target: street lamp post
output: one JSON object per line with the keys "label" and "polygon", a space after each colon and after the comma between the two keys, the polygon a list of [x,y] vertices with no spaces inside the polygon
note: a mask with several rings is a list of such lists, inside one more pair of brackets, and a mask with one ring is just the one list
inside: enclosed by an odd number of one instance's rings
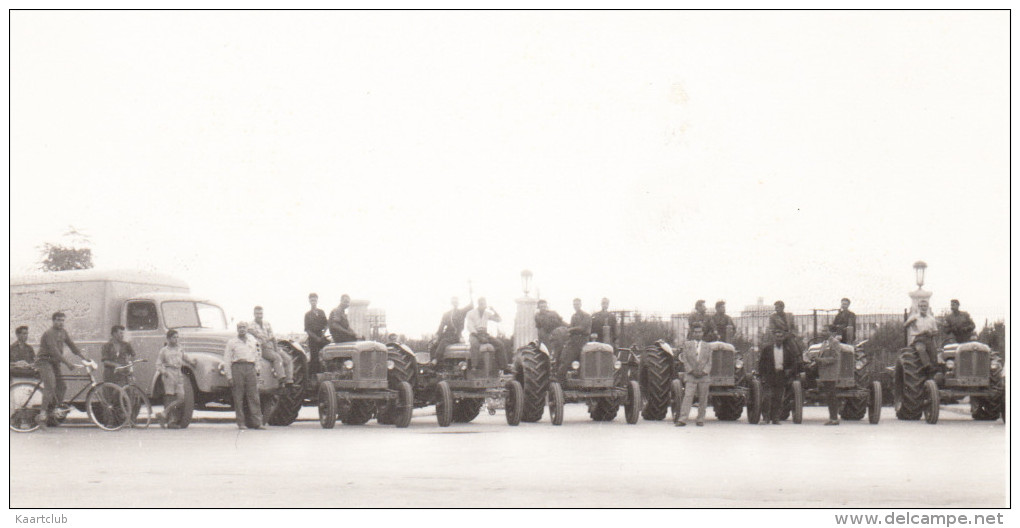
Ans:
{"label": "street lamp post", "polygon": [[534,319],[537,308],[537,299],[530,297],[530,289],[533,278],[533,273],[529,270],[525,269],[520,272],[521,287],[524,295],[522,298],[517,299],[517,310],[515,318],[513,340],[515,349],[519,348],[532,341],[537,339],[537,328]]}

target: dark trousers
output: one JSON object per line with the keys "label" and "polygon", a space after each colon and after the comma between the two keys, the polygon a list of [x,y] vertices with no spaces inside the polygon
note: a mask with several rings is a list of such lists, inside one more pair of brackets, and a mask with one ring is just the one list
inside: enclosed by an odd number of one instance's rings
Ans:
{"label": "dark trousers", "polygon": [[557,361],[557,375],[560,380],[565,380],[568,371],[572,362],[580,360],[580,354],[583,347],[586,342],[586,336],[576,335],[571,335],[560,352]]}
{"label": "dark trousers", "polygon": [[764,377],[763,382],[763,391],[764,415],[767,420],[774,421],[780,420],[788,380],[785,372],[779,372]]}
{"label": "dark trousers", "polygon": [[839,407],[839,401],[836,395],[836,382],[833,381],[819,382],[820,388],[825,397],[829,412],[829,419],[835,421],[839,419],[838,413]]}
{"label": "dark trousers", "polygon": [[508,364],[505,351],[499,340],[488,336],[479,337],[479,334],[471,334],[469,338],[470,352],[472,360],[472,368],[476,369],[481,367],[478,361],[480,354],[480,348],[481,344],[486,343],[490,344],[495,348],[496,369],[502,369]]}
{"label": "dark trousers", "polygon": [[320,351],[330,342],[326,337],[321,337],[318,339],[309,339],[308,343],[310,354],[310,372],[313,376],[321,371]]}
{"label": "dark trousers", "polygon": [[246,402],[251,413],[252,425],[262,425],[262,416],[254,363],[236,362],[231,365],[233,385],[232,390],[237,425],[242,426],[246,425],[243,402]]}
{"label": "dark trousers", "polygon": [[61,377],[61,368],[59,363],[55,364],[48,361],[39,361],[36,365],[40,379],[43,385],[43,395],[44,407],[48,413],[55,407],[63,402],[65,396],[66,388],[65,382]]}
{"label": "dark trousers", "polygon": [[436,341],[430,351],[430,357],[437,361],[441,361],[445,353],[445,350],[448,345],[459,343],[460,339],[459,335],[441,335]]}

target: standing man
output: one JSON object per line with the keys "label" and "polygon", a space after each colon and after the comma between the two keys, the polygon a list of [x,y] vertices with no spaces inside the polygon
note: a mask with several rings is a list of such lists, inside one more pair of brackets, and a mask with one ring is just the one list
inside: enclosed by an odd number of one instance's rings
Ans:
{"label": "standing man", "polygon": [[936,318],[929,311],[929,302],[925,299],[918,301],[918,310],[910,314],[904,324],[908,338],[908,345],[915,349],[923,366],[929,375],[934,374],[934,368],[938,361],[935,339],[938,334],[938,326]]}
{"label": "standing man", "polygon": [[307,335],[311,361],[310,368],[313,376],[321,370],[320,357],[320,350],[329,343],[329,339],[324,334],[328,324],[325,312],[321,309],[317,308],[318,296],[315,292],[309,294],[308,299],[311,309],[304,315],[304,330]]}
{"label": "standing man", "polygon": [[477,310],[472,310],[466,314],[465,327],[469,334],[470,351],[472,359],[472,368],[477,368],[477,360],[481,344],[489,342],[495,349],[497,365],[501,369],[510,369],[502,344],[498,340],[491,337],[488,332],[488,322],[492,321],[497,323],[501,322],[501,318],[494,308],[488,308],[486,299],[481,296],[478,300]]}
{"label": "standing man", "polygon": [[839,311],[833,320],[832,325],[835,329],[841,341],[845,343],[851,344],[855,338],[856,320],[856,314],[848,309],[851,302],[848,298],[841,299],[841,306]]}
{"label": "standing man", "polygon": [[710,320],[713,331],[710,335],[706,334],[706,341],[720,341],[730,343],[735,334],[735,326],[731,317],[726,314],[726,306],[725,301],[720,300],[715,303],[715,312]]}
{"label": "standing man", "polygon": [[350,296],[343,293],[339,306],[331,311],[328,321],[328,326],[333,342],[338,343],[358,341],[358,337],[351,327],[345,311],[350,305]]}
{"label": "standing man", "polygon": [[263,429],[262,425],[263,421],[257,383],[257,377],[260,371],[259,362],[259,354],[257,348],[257,340],[248,333],[247,322],[237,322],[237,335],[229,340],[226,345],[223,358],[226,378],[231,386],[237,426],[241,430],[248,429],[244,411],[244,404],[247,403],[254,429]]}
{"label": "standing man", "polygon": [[690,328],[691,339],[685,342],[681,357],[685,370],[684,376],[685,386],[684,398],[677,419],[676,426],[685,426],[696,393],[699,403],[696,425],[703,426],[709,399],[710,377],[712,358],[712,350],[703,339],[703,329],[700,324],[696,324]]}
{"label": "standing man", "polygon": [[128,384],[129,380],[128,372],[124,371],[117,372],[117,367],[122,367],[126,365],[135,358],[135,353],[130,344],[124,341],[124,335],[125,327],[118,325],[111,327],[111,339],[103,345],[101,352],[102,362],[104,366],[104,372],[103,381],[112,382],[122,386]]}
{"label": "standing man", "polygon": [[254,309],[254,320],[248,325],[247,330],[258,342],[261,349],[262,357],[271,362],[276,377],[281,385],[293,385],[293,360],[290,355],[279,350],[276,341],[271,325],[263,320],[263,308],[257,305]]}
{"label": "standing man", "polygon": [[35,356],[34,349],[27,343],[28,333],[28,326],[18,326],[15,331],[16,341],[10,345],[9,368],[9,378],[17,377],[37,377],[38,373],[32,366],[35,361]]}
{"label": "standing man", "polygon": [[548,302],[544,299],[538,301],[538,311],[534,317],[538,333],[539,341],[544,344],[550,350],[554,357],[558,356],[561,343],[559,342],[554,343],[553,332],[558,328],[567,326],[565,322],[557,312],[548,309]]}
{"label": "standing man", "polygon": [[780,425],[780,417],[787,384],[795,377],[798,354],[788,346],[784,345],[786,332],[776,328],[773,332],[773,341],[762,349],[759,360],[758,371],[762,378],[763,384],[764,417],[762,424],[770,422],[775,425]]}
{"label": "standing man", "polygon": [[570,365],[573,361],[579,360],[581,351],[584,345],[588,341],[592,328],[592,317],[581,309],[582,303],[580,298],[574,298],[573,303],[575,313],[572,315],[568,332],[569,336],[566,344],[563,348],[557,361],[557,368],[559,379],[564,380],[569,369]]}
{"label": "standing man", "polygon": [[445,349],[448,345],[461,342],[466,316],[474,307],[473,302],[464,307],[463,309],[459,308],[459,299],[456,297],[451,297],[451,309],[443,314],[437,333],[437,338],[430,352],[430,356],[438,361],[442,359]]}
{"label": "standing man", "polygon": [[66,317],[64,313],[57,311],[52,316],[52,327],[43,333],[36,365],[43,386],[44,410],[38,415],[37,420],[45,423],[49,414],[59,405],[63,403],[66,387],[61,375],[60,363],[73,370],[77,367],[64,357],[64,344],[68,346],[72,353],[84,361],[88,361],[78,347],[71,339],[64,327]]}
{"label": "standing man", "polygon": [[[601,303],[601,311],[595,313],[592,317],[592,330],[598,335],[597,339],[599,342],[615,345],[617,334],[617,320],[615,314],[608,311],[609,303],[609,298],[602,298]],[[609,333],[606,335],[606,327],[608,327]]]}
{"label": "standing man", "polygon": [[799,357],[802,352],[797,334],[793,315],[785,312],[785,303],[781,300],[774,302],[775,312],[769,316],[768,327],[768,332],[774,336],[782,336],[783,343],[789,351],[793,353]]}
{"label": "standing man", "polygon": [[964,343],[972,340],[971,337],[976,326],[968,312],[960,311],[960,302],[956,299],[951,299],[951,312],[945,318],[946,333],[952,336],[957,343]]}
{"label": "standing man", "polygon": [[696,300],[695,308],[695,312],[688,317],[689,328],[688,333],[689,338],[692,334],[692,330],[695,325],[699,325],[702,327],[703,335],[714,335],[715,331],[711,319],[707,313],[706,300]]}
{"label": "standing man", "polygon": [[[833,323],[829,328],[829,335],[826,341],[822,346],[820,352],[814,361],[820,368],[824,366],[829,366],[837,362],[841,344],[842,335],[840,331],[846,328]],[[836,393],[836,381],[819,381],[819,387],[825,398],[829,413],[829,420],[824,424],[828,426],[839,425],[839,417],[838,415],[839,403]]]}

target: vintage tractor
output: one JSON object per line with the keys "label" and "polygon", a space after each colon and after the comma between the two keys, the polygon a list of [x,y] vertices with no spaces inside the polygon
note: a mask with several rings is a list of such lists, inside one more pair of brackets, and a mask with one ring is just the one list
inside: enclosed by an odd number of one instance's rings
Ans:
{"label": "vintage tractor", "polygon": [[[757,424],[761,416],[762,394],[761,382],[752,373],[750,364],[744,360],[743,354],[737,352],[733,345],[725,342],[712,342],[708,344],[712,351],[712,368],[709,374],[710,380],[709,402],[699,402],[699,405],[711,404],[716,417],[723,421],[738,421],[746,406],[748,423]],[[648,395],[649,402],[662,400],[661,379],[666,368],[669,368],[669,392],[674,422],[678,417],[684,396],[683,373],[683,362],[669,348],[660,346],[658,350],[650,354],[648,349],[642,357],[642,371],[647,372],[648,387],[656,392],[656,396]]]}
{"label": "vintage tractor", "polygon": [[514,371],[515,379],[525,387],[524,407],[526,416],[531,422],[541,419],[544,405],[548,403],[552,425],[563,425],[565,403],[586,402],[589,414],[594,421],[612,421],[617,416],[621,403],[625,408],[626,423],[634,424],[638,421],[642,400],[640,385],[635,381],[629,380],[611,345],[597,342],[588,342],[582,348],[579,359],[569,364],[564,378],[560,379],[553,376],[557,369],[556,362],[551,359],[546,348],[535,341],[518,350]]}
{"label": "vintage tractor", "polygon": [[396,368],[395,362],[389,359],[387,347],[380,343],[368,341],[329,344],[320,353],[323,371],[316,376],[319,386],[317,397],[320,423],[323,428],[333,428],[337,420],[350,425],[363,425],[373,417],[379,404],[386,407],[386,420],[380,420],[403,428],[410,424],[413,410],[414,394],[411,384],[391,377],[389,373]]}
{"label": "vintage tractor", "polygon": [[[810,345],[804,354],[805,364],[804,371],[799,374],[799,381],[806,400],[824,402],[827,394],[821,389],[821,382],[835,382],[836,396],[839,400],[839,416],[845,420],[855,421],[860,420],[867,414],[871,424],[876,424],[880,421],[883,398],[881,381],[871,379],[868,360],[861,343],[855,346],[837,342],[823,342]],[[835,362],[828,364],[821,364],[817,361],[824,351],[824,347],[837,347]]]}
{"label": "vintage tractor", "polygon": [[939,351],[937,364],[927,369],[923,367],[918,350],[912,346],[902,349],[894,371],[894,395],[897,418],[901,420],[918,420],[923,416],[928,424],[934,424],[938,422],[941,403],[954,401],[966,397],[970,397],[972,418],[976,420],[988,420],[1005,419],[1005,379],[1003,373],[1001,357],[982,342],[969,342],[964,344],[948,343]]}
{"label": "vintage tractor", "polygon": [[[520,424],[524,403],[524,389],[518,381],[504,378],[500,373],[501,365],[497,364],[495,348],[489,344],[482,344],[476,356],[472,357],[469,344],[464,343],[446,345],[442,359],[433,365],[427,354],[421,354],[422,361],[405,345],[389,344],[389,358],[395,365],[391,372],[396,380],[412,384],[415,390],[414,408],[435,405],[438,425],[445,428],[453,423],[468,423],[476,418],[487,398],[503,400],[507,424],[513,426]],[[386,419],[385,413],[380,413],[380,420]]]}

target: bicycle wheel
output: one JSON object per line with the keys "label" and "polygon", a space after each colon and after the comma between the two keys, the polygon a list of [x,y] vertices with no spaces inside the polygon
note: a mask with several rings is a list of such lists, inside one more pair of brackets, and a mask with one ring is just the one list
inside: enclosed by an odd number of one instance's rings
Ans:
{"label": "bicycle wheel", "polygon": [[90,389],[86,399],[86,410],[91,421],[103,430],[114,431],[123,427],[130,422],[130,411],[131,405],[126,392],[119,385],[109,382],[103,382]]}
{"label": "bicycle wheel", "polygon": [[29,432],[37,430],[40,426],[36,419],[42,409],[42,391],[40,382],[23,381],[15,383],[10,386],[10,430],[18,432]]}
{"label": "bicycle wheel", "polygon": [[133,384],[123,387],[127,395],[130,405],[130,423],[132,427],[146,428],[150,425],[152,418],[152,407],[149,399],[138,386]]}

